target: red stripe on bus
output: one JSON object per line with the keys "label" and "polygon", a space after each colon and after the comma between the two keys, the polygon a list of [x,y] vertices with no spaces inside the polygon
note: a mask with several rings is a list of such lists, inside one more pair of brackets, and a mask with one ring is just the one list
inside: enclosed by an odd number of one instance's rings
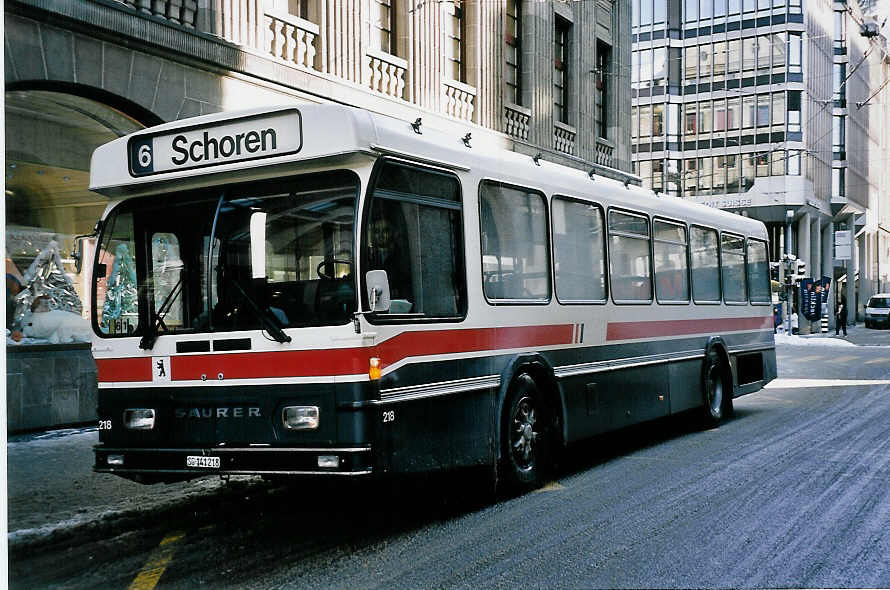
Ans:
{"label": "red stripe on bus", "polygon": [[[573,344],[574,327],[570,324],[562,325],[471,329],[432,330],[404,332],[373,347],[362,347],[333,349],[177,356],[171,356],[171,376],[173,381],[200,380],[203,375],[209,381],[217,379],[220,372],[227,379],[310,377],[362,374],[368,372],[368,359],[373,356],[380,357],[383,368],[409,357],[463,353]],[[98,359],[99,380],[103,382],[120,381],[152,381],[150,359]]]}
{"label": "red stripe on bus", "polygon": [[608,341],[624,340],[683,335],[720,333],[734,331],[772,329],[774,319],[770,316],[759,317],[712,319],[654,321],[640,322],[617,322],[608,324],[606,337]]}
{"label": "red stripe on bus", "polygon": [[139,358],[96,359],[98,378],[98,382],[131,382],[152,381],[152,367],[150,358],[139,357]]}

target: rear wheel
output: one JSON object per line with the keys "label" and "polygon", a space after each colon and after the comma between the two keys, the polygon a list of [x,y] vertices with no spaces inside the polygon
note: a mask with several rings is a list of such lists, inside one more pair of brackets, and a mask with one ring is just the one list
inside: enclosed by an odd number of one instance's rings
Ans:
{"label": "rear wheel", "polygon": [[707,354],[703,371],[703,390],[704,396],[703,420],[706,427],[714,427],[731,414],[733,409],[732,390],[729,368],[722,356],[716,350],[710,349]]}
{"label": "rear wheel", "polygon": [[532,489],[540,485],[543,471],[547,464],[549,455],[551,431],[550,426],[550,413],[534,380],[527,374],[521,374],[515,379],[508,396],[501,432],[502,440],[501,480],[509,487],[520,490]]}

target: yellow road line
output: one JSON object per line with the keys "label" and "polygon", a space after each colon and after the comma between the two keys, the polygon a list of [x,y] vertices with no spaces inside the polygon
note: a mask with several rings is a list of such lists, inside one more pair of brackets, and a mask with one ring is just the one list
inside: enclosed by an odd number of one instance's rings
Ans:
{"label": "yellow road line", "polygon": [[159,545],[149,556],[148,560],[132,583],[131,583],[128,590],[153,590],[166,569],[174,554],[177,548],[177,544],[181,539],[185,537],[185,533],[177,531],[169,534],[161,541]]}
{"label": "yellow road line", "polygon": [[875,364],[885,364],[890,363],[890,358],[878,358],[872,360],[866,361],[862,364],[868,364],[866,365]]}
{"label": "yellow road line", "polygon": [[534,491],[536,492],[546,492],[557,491],[565,489],[559,482],[554,481],[544,485],[544,486]]}

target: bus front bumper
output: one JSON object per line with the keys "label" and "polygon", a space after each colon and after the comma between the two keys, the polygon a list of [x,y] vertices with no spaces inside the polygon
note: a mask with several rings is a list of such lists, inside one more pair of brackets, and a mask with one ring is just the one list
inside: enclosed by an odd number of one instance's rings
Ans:
{"label": "bus front bumper", "polygon": [[370,446],[324,448],[236,447],[196,448],[114,448],[98,445],[94,447],[95,457],[94,472],[109,473],[130,477],[136,475],[159,475],[164,474],[197,477],[209,475],[262,475],[357,476],[370,475],[372,471],[372,452]]}

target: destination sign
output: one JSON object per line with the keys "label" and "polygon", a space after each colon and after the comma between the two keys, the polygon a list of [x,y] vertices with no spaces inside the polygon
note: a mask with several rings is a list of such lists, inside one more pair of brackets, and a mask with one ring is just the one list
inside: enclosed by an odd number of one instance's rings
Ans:
{"label": "destination sign", "polygon": [[302,129],[300,112],[294,108],[269,115],[253,116],[223,121],[201,126],[194,126],[156,134],[137,135],[129,140],[128,146],[130,173],[134,177],[231,163],[296,153],[302,148]]}

